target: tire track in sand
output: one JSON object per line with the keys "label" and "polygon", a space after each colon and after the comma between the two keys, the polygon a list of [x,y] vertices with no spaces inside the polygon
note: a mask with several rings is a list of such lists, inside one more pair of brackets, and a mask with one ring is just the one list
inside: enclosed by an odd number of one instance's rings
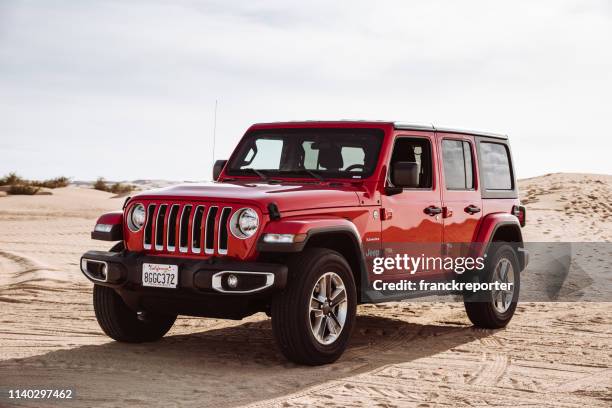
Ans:
{"label": "tire track in sand", "polygon": [[[469,384],[475,385],[494,386],[501,380],[506,373],[510,364],[510,357],[504,353],[495,350],[493,349],[503,347],[499,340],[492,336],[479,339],[480,344],[485,348],[482,354],[484,361],[485,361],[478,372],[475,377],[468,381]],[[483,330],[487,332],[492,332],[487,330]]]}
{"label": "tire track in sand", "polygon": [[4,287],[27,284],[36,281],[58,281],[63,282],[63,279],[58,279],[58,274],[52,273],[60,270],[41,263],[34,259],[11,251],[0,250],[0,283],[0,287]]}

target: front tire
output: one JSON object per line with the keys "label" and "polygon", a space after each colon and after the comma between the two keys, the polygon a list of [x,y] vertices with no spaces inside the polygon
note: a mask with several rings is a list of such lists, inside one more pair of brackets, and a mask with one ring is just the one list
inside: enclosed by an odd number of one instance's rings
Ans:
{"label": "front tire", "polygon": [[357,297],[355,282],[350,267],[344,257],[336,251],[319,248],[310,248],[295,256],[289,264],[290,278],[285,290],[274,298],[272,304],[272,326],[276,341],[284,356],[295,363],[309,365],[319,365],[331,363],[337,360],[347,347],[355,321]]}
{"label": "front tire", "polygon": [[164,336],[170,329],[176,320],[176,316],[171,315],[147,314],[144,320],[139,319],[136,312],[129,308],[118,294],[112,288],[99,285],[95,285],[93,293],[93,302],[96,318],[103,331],[110,337],[117,341],[132,343],[148,342],[157,340]]}
{"label": "front tire", "polygon": [[469,319],[476,326],[489,329],[496,329],[505,327],[514,315],[517,305],[520,288],[520,272],[518,258],[515,250],[511,245],[503,243],[495,243],[495,249],[489,258],[483,271],[477,275],[479,282],[513,282],[513,291],[496,290],[488,291],[481,291],[475,294],[469,293],[464,293],[464,305]]}

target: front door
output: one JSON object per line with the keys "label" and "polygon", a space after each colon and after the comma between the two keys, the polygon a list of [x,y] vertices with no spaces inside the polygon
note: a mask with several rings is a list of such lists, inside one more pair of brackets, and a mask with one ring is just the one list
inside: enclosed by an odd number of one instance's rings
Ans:
{"label": "front door", "polygon": [[[441,191],[439,181],[439,173],[433,159],[438,156],[438,149],[434,136],[431,132],[411,132],[411,134],[400,134],[396,136],[390,162],[389,169],[393,169],[393,163],[399,161],[416,162],[418,167],[418,188],[405,188],[398,194],[382,196],[382,208],[381,212],[382,228],[383,256],[387,258],[405,254],[414,257],[434,257],[440,255],[440,244],[443,238],[443,225],[441,211]],[[421,274],[425,271],[421,270],[412,275],[408,269],[403,268],[390,271],[386,271],[378,278],[386,280],[412,279],[411,280],[430,278]],[[386,184],[391,186],[390,175],[386,179]]]}

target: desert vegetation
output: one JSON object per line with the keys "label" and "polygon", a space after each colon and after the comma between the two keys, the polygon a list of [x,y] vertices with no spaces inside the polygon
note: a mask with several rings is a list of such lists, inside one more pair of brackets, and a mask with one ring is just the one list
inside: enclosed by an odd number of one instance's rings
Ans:
{"label": "desert vegetation", "polygon": [[38,193],[43,188],[53,189],[68,186],[70,182],[69,178],[63,176],[51,179],[43,180],[28,180],[23,178],[13,171],[7,175],[1,178],[0,179],[0,186],[8,186],[7,193],[13,195],[33,195]]}
{"label": "desert vegetation", "polygon": [[94,189],[102,191],[110,192],[116,194],[125,194],[130,192],[134,190],[134,185],[126,184],[118,182],[111,184],[107,183],[104,178],[100,177],[96,181],[93,186]]}
{"label": "desert vegetation", "polygon": [[[70,186],[71,179],[63,176],[44,180],[31,180],[21,177],[17,172],[12,172],[0,178],[0,190],[1,194],[18,195],[34,195],[43,193],[50,194],[49,190],[41,191],[43,189],[52,189]],[[136,187],[132,184],[117,182],[108,182],[103,177],[99,177],[93,184],[93,189],[108,192],[119,195],[126,194],[132,192]]]}

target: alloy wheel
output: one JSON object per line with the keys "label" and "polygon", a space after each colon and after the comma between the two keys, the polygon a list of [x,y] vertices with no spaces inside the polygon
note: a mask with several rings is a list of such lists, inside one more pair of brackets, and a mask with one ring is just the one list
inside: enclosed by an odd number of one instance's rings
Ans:
{"label": "alloy wheel", "polygon": [[334,342],[339,336],[343,329],[346,322],[348,306],[347,301],[347,293],[344,283],[338,274],[331,272],[327,272],[320,277],[314,286],[311,295],[309,310],[309,317],[311,330],[313,335],[318,342],[324,345],[328,345]]}
{"label": "alloy wheel", "polygon": [[510,308],[514,295],[514,286],[515,282],[514,273],[514,269],[511,261],[506,258],[501,258],[495,267],[492,282],[508,283],[512,284],[511,288],[506,290],[492,290],[491,292],[494,310],[501,314],[505,313]]}

